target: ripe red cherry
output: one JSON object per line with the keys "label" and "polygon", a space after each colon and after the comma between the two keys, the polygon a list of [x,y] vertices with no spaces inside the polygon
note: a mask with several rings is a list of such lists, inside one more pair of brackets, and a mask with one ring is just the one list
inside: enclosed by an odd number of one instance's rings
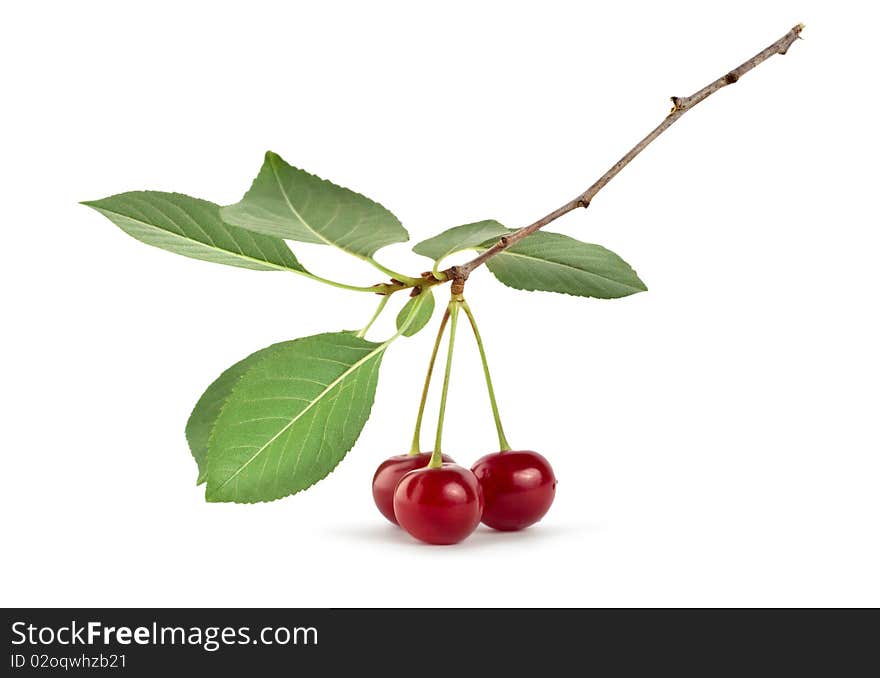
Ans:
{"label": "ripe red cherry", "polygon": [[[384,516],[395,525],[399,524],[394,513],[393,504],[394,492],[401,478],[409,471],[427,466],[431,457],[431,452],[424,452],[416,455],[399,455],[391,457],[380,464],[373,477],[372,486],[373,497],[377,507]],[[453,463],[453,460],[445,455],[442,455],[443,462]]]}
{"label": "ripe red cherry", "polygon": [[481,484],[485,505],[482,517],[482,523],[497,530],[510,531],[523,529],[537,522],[546,514],[554,499],[557,480],[549,463],[542,455],[532,451],[505,451],[485,455],[473,465],[472,470]]}
{"label": "ripe red cherry", "polygon": [[439,468],[424,468],[411,471],[405,475],[398,485],[394,495],[394,511],[400,525],[415,538],[430,544],[444,545],[458,543],[471,534],[479,524],[483,508],[483,501],[480,486],[474,474],[469,470],[454,464],[445,463]]}

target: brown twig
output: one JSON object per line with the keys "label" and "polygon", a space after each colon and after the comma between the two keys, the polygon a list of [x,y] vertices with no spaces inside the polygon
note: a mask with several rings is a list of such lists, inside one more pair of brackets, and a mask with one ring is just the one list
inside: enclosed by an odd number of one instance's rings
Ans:
{"label": "brown twig", "polygon": [[423,285],[431,285],[451,279],[459,293],[471,272],[504,250],[532,234],[563,215],[579,207],[587,208],[598,192],[653,141],[689,110],[718,90],[735,83],[745,74],[775,54],[785,54],[803,30],[803,24],[798,24],[782,37],[753,57],[688,97],[671,97],[674,107],[659,125],[640,141],[583,193],[535,222],[503,237],[494,245],[466,263],[445,269],[439,279],[431,274],[423,274]]}

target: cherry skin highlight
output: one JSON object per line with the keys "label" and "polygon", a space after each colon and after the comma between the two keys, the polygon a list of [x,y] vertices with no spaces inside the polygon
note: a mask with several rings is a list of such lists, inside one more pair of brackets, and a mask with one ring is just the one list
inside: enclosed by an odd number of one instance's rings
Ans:
{"label": "cherry skin highlight", "polygon": [[533,451],[505,451],[485,455],[473,465],[472,470],[479,481],[482,489],[485,505],[481,522],[492,528],[503,531],[521,530],[537,522],[546,514],[554,499],[557,481],[549,462],[541,455]]}
{"label": "cherry skin highlight", "polygon": [[[423,452],[416,455],[397,455],[391,457],[380,464],[373,477],[372,486],[373,498],[380,512],[393,524],[399,525],[394,513],[393,504],[394,492],[401,478],[410,471],[427,466],[431,457],[432,452]],[[455,463],[449,456],[442,455],[443,462]]]}
{"label": "cherry skin highlight", "polygon": [[480,485],[471,470],[445,462],[440,468],[424,468],[411,471],[400,480],[394,495],[394,511],[400,525],[415,538],[430,544],[445,545],[458,543],[471,534],[479,524],[483,508],[483,500]]}

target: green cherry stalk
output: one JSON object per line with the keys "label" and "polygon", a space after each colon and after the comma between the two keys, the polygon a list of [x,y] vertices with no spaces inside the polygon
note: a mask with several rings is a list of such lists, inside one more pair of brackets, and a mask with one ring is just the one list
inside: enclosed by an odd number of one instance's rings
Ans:
{"label": "green cherry stalk", "polygon": [[485,348],[472,311],[467,302],[462,299],[460,304],[468,319],[479,351],[489,398],[499,443],[499,450],[503,452],[511,449],[504,432],[501,420],[487,359]]}
{"label": "green cherry stalk", "polygon": [[450,328],[446,362],[439,409],[434,448],[428,467],[433,468],[439,468],[442,464],[442,437],[451,372],[452,362],[454,351],[458,317],[460,309],[460,298],[456,294],[449,303],[448,311]]}

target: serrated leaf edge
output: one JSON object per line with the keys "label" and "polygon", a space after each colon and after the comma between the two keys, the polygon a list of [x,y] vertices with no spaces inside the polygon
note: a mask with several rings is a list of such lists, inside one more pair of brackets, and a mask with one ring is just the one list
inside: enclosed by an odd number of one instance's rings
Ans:
{"label": "serrated leaf edge", "polygon": [[[266,151],[264,160],[272,170],[272,174],[279,191],[292,214],[313,235],[322,243],[335,248],[362,260],[371,261],[373,255],[364,255],[344,248],[328,239],[303,218],[293,204],[285,189],[278,172],[278,162],[282,163],[288,167],[304,174],[318,181],[349,192],[379,207],[389,215],[403,232],[403,239],[394,241],[381,246],[374,250],[373,254],[384,247],[410,241],[410,235],[398,217],[389,209],[377,201],[357,191],[319,176],[297,166],[292,165],[285,160],[279,154],[272,151]],[[220,217],[225,223],[249,230],[247,226],[227,222],[223,217],[225,211],[243,201],[252,190],[259,178],[259,172],[242,200],[238,203],[220,208]]]}
{"label": "serrated leaf edge", "polygon": [[[218,489],[223,487],[234,478],[275,440],[304,414],[313,407],[315,402],[324,397],[335,388],[337,384],[367,361],[378,356],[381,364],[381,359],[390,342],[386,341],[382,343],[368,342],[375,344],[375,348],[368,354],[359,360],[324,389],[319,396],[312,401],[254,454],[231,476],[222,483]],[[318,478],[307,486],[293,492],[269,499],[251,500],[233,500],[215,499],[211,497],[207,486],[205,496],[206,501],[213,503],[240,503],[247,504],[272,502],[299,493],[311,487],[334,471],[337,466],[353,447],[356,441],[354,441],[327,474]],[[256,368],[271,356],[265,356],[255,363],[248,371],[241,375],[226,400],[221,407],[210,433],[206,458],[210,459],[216,426],[228,404],[239,387],[241,381],[247,373]],[[374,403],[374,398],[368,407],[366,420],[368,420]],[[335,331],[322,334],[337,334]]]}
{"label": "serrated leaf edge", "polygon": [[[109,200],[127,193],[120,193],[97,200],[91,201],[79,201],[82,205],[87,206],[106,216],[110,214],[138,223],[151,228],[157,228],[167,235],[189,244],[198,246],[210,251],[218,252],[252,262],[259,265],[283,271],[290,271],[298,273],[309,273],[300,263],[300,269],[279,265],[269,261],[248,256],[242,253],[210,245],[185,237],[129,215],[97,205],[102,200]],[[222,209],[218,204],[218,217],[227,227],[238,228],[247,232],[248,229],[226,222],[221,215]],[[170,195],[192,199],[196,199],[191,196],[177,192],[169,192]],[[166,193],[161,191],[143,191],[149,192]],[[298,264],[298,259],[293,255]]]}
{"label": "serrated leaf edge", "polygon": [[[411,250],[418,255],[434,261],[438,264],[444,259],[459,253],[469,251],[482,251],[479,244],[449,251],[437,258],[420,252],[416,249],[424,243],[434,239],[454,229],[481,223],[493,222],[496,224],[508,234],[514,232],[514,229],[510,229],[494,219],[484,219],[476,222],[472,222],[455,227],[452,227],[434,236],[424,239],[414,245]],[[499,235],[492,238],[493,242],[503,234],[499,232]]]}
{"label": "serrated leaf edge", "polygon": [[[512,256],[545,263],[550,263],[554,265],[570,269],[579,273],[588,275],[602,280],[606,280],[622,287],[633,290],[632,294],[645,291],[648,289],[635,270],[628,263],[624,261],[635,277],[643,285],[640,287],[635,286],[573,266],[564,263],[546,259],[542,259],[508,250],[504,250],[497,255],[500,256]],[[499,281],[511,288],[526,291],[549,291],[539,289],[535,287],[520,287],[509,284],[499,279]],[[483,252],[489,249],[492,245],[477,247],[477,251]],[[495,274],[491,267],[491,260],[485,263],[494,276]],[[584,295],[578,295],[566,292],[560,292],[572,296],[581,297]],[[597,297],[591,296],[590,298],[604,299],[606,297]],[[553,291],[552,293],[561,293]]]}

